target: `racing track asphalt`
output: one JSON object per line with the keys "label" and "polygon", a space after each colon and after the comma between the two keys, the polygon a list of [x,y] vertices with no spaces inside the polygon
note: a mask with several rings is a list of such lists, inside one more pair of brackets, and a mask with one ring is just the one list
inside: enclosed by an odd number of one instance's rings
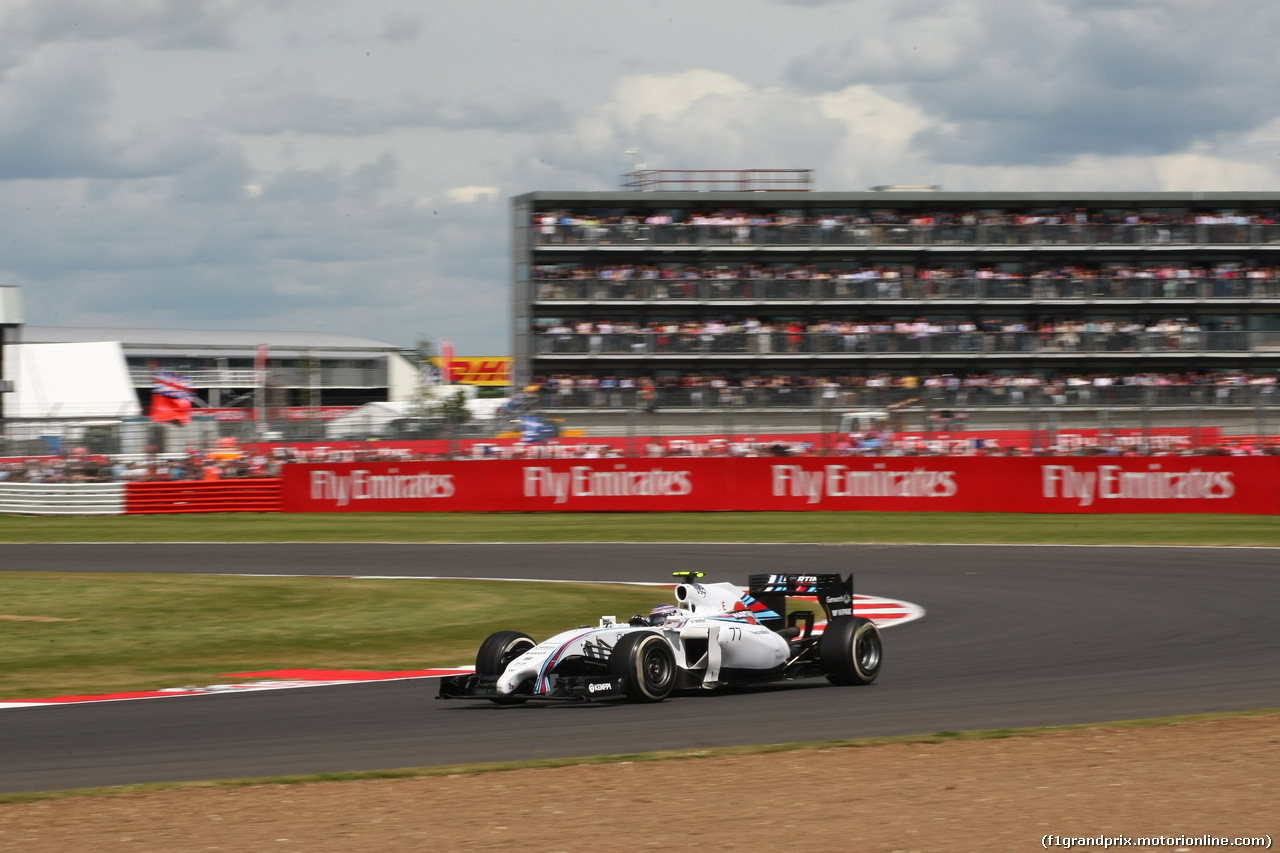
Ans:
{"label": "racing track asphalt", "polygon": [[732,694],[680,697],[657,705],[523,706],[435,702],[436,680],[427,680],[0,711],[0,793],[147,782],[354,770],[1077,723],[1280,706],[1280,658],[1276,614],[1280,601],[1279,551],[1264,549],[1087,548],[1070,547],[569,544],[565,545],[195,545],[178,550],[171,545],[56,545],[4,546],[4,571],[147,571],[470,576],[592,580],[665,581],[674,568],[699,568],[712,580],[744,581],[752,571],[855,572],[858,591],[918,603],[928,610],[925,619],[885,631],[886,667],[876,685],[844,689],[811,680]]}

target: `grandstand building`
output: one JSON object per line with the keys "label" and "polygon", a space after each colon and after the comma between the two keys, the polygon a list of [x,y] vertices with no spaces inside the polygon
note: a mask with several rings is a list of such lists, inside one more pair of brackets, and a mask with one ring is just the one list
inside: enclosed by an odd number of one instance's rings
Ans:
{"label": "grandstand building", "polygon": [[1104,375],[1272,376],[1280,369],[1280,193],[962,193],[917,189],[839,193],[796,191],[665,191],[635,180],[636,191],[578,193],[534,192],[514,198],[513,266],[514,374],[517,385],[558,378],[581,387],[676,387],[694,375],[702,384],[817,387],[907,377],[1025,376],[1047,384]]}

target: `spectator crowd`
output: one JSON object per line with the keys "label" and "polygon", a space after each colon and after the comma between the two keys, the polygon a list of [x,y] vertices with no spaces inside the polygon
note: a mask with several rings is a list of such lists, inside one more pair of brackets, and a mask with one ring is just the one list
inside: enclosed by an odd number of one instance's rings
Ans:
{"label": "spectator crowd", "polygon": [[786,374],[734,376],[692,373],[676,376],[631,376],[558,373],[539,377],[522,392],[543,408],[755,407],[885,407],[924,400],[954,408],[1016,406],[1032,404],[1097,406],[1120,405],[1221,405],[1274,404],[1277,375],[1238,371],[1170,372],[1023,374],[972,373],[836,375]]}
{"label": "spectator crowd", "polygon": [[1031,353],[1058,352],[1063,353],[1244,351],[1254,343],[1280,345],[1280,331],[1243,331],[1233,322],[1223,321],[1211,332],[1191,318],[1164,317],[1159,319],[1068,318],[1035,322],[1022,319],[918,318],[914,320],[858,317],[825,318],[808,321],[750,316],[732,317],[642,322],[602,318],[533,323],[535,351],[540,354],[752,354]]}
{"label": "spectator crowd", "polygon": [[885,263],[757,263],[687,264],[681,263],[541,264],[532,269],[539,299],[607,299],[704,300],[756,298],[761,299],[850,299],[873,300],[933,299],[1027,299],[1224,298],[1254,296],[1280,296],[1280,270],[1263,260],[1211,264],[1153,263],[1146,264],[1018,263],[976,266],[960,263],[932,266]]}
{"label": "spectator crowd", "polygon": [[578,211],[563,209],[535,211],[531,221],[538,243],[710,242],[747,245],[762,242],[791,243],[918,243],[924,238],[931,242],[971,243],[982,242],[1017,243],[1043,242],[1072,244],[1109,243],[1266,242],[1280,237],[1271,227],[1279,221],[1275,210],[1128,210],[1063,207],[1024,211],[940,209],[909,209],[898,206],[860,209],[836,208],[818,211],[721,208],[717,210],[667,209]]}
{"label": "spectator crowd", "polygon": [[180,454],[161,454],[153,450],[139,456],[90,453],[86,448],[75,448],[66,453],[0,460],[0,483],[70,483],[214,480],[253,477],[278,477],[285,456],[191,448]]}

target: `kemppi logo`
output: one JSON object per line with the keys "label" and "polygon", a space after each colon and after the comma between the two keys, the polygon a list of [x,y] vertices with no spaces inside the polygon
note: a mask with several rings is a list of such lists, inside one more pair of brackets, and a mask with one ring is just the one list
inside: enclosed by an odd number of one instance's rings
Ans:
{"label": "kemppi logo", "polygon": [[588,685],[589,693],[594,694],[604,692],[610,692],[614,689],[612,683],[592,683]]}

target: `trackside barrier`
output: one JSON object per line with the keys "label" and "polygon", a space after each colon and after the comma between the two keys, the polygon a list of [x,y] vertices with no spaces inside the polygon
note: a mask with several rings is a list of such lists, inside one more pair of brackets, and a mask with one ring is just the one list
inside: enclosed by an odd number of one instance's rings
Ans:
{"label": "trackside barrier", "polygon": [[281,478],[249,478],[240,480],[187,481],[130,483],[125,486],[125,514],[156,514],[218,512],[279,512],[281,508]]}
{"label": "trackside barrier", "polygon": [[1063,513],[1215,513],[1280,514],[1280,457],[808,457],[515,460],[293,464],[284,467],[281,508],[286,512],[575,511],[803,511],[808,510]]}
{"label": "trackside barrier", "polygon": [[803,511],[807,510],[1082,513],[1213,513],[1280,514],[1280,457],[1169,457],[1051,457],[1027,458],[919,457],[856,458],[841,457],[699,458],[568,460],[505,460],[432,462],[295,464],[284,467],[284,477],[218,481],[81,484],[0,484],[0,512],[35,515],[78,515],[223,512],[253,512],[716,511]]}
{"label": "trackside barrier", "polygon": [[35,515],[115,515],[125,513],[125,487],[123,483],[0,483],[0,513]]}

